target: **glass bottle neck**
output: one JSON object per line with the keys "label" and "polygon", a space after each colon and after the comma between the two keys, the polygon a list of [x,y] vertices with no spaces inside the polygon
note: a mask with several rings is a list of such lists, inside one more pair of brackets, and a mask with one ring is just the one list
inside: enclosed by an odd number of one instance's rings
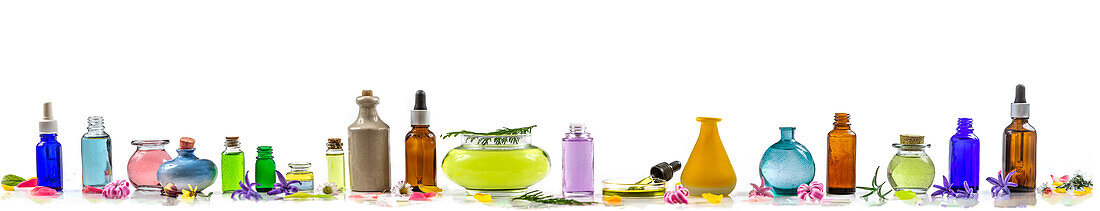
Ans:
{"label": "glass bottle neck", "polygon": [[781,128],[781,137],[780,141],[795,141],[794,136],[794,129],[792,128]]}
{"label": "glass bottle neck", "polygon": [[102,117],[97,116],[93,116],[88,118],[88,122],[87,133],[84,135],[87,137],[98,137],[107,136],[105,129],[104,123]]}
{"label": "glass bottle neck", "polygon": [[230,147],[226,147],[223,153],[224,154],[240,153],[244,153],[243,152],[239,147],[235,146],[228,146]]}

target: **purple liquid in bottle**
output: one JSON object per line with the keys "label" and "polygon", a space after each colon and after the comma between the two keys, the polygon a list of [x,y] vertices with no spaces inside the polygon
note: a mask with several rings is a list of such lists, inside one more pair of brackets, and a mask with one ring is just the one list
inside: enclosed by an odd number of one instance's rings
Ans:
{"label": "purple liquid in bottle", "polygon": [[570,125],[570,131],[563,140],[562,162],[563,174],[563,195],[568,196],[592,196],[594,193],[594,167],[593,140],[585,130],[585,126],[582,124],[575,123]]}

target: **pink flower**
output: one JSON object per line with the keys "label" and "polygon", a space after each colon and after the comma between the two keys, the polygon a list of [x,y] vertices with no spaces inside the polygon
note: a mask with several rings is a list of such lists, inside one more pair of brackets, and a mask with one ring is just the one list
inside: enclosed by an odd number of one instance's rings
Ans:
{"label": "pink flower", "polygon": [[825,195],[824,186],[821,182],[814,181],[809,184],[801,184],[797,190],[797,196],[803,201],[817,203],[822,201]]}
{"label": "pink flower", "polygon": [[1052,175],[1051,174],[1052,180],[1063,183],[1068,182],[1070,180],[1070,176],[1068,175],[1064,175],[1060,177],[1056,178]]}
{"label": "pink flower", "polygon": [[129,186],[130,183],[125,180],[117,180],[110,183],[103,187],[102,195],[108,199],[121,199],[126,197],[131,193]]}
{"label": "pink flower", "polygon": [[681,185],[677,185],[674,190],[667,191],[664,195],[664,201],[668,204],[687,204],[689,203],[687,198],[689,194],[689,192],[686,188]]}
{"label": "pink flower", "polygon": [[757,201],[765,199],[774,197],[773,193],[771,192],[771,188],[764,185],[764,180],[762,177],[760,185],[754,184],[755,183],[750,183],[753,189],[749,193],[749,201]]}
{"label": "pink flower", "polygon": [[58,194],[59,193],[55,190],[51,188],[43,186],[38,186],[29,191],[32,196],[53,196]]}

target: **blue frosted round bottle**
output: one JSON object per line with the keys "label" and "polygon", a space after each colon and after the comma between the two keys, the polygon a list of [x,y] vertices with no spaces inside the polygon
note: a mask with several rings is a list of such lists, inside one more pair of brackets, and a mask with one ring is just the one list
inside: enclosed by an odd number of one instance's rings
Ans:
{"label": "blue frosted round bottle", "polygon": [[194,139],[183,137],[180,142],[180,147],[177,151],[178,155],[175,159],[165,162],[159,167],[156,174],[158,182],[162,185],[166,185],[171,183],[181,190],[192,188],[200,192],[213,184],[218,172],[214,162],[206,159],[201,159],[194,155]]}
{"label": "blue frosted round bottle", "polygon": [[781,139],[769,147],[764,154],[760,164],[760,174],[763,178],[766,186],[771,187],[774,193],[782,195],[796,195],[799,185],[811,183],[815,175],[815,165],[812,157],[808,149],[794,139],[794,127],[781,127]]}
{"label": "blue frosted round bottle", "polygon": [[950,169],[949,173],[952,184],[952,189],[961,190],[965,190],[964,183],[971,188],[972,191],[977,192],[980,181],[979,178],[980,145],[978,137],[973,133],[972,118],[958,118],[957,133],[952,136],[950,142],[950,159],[949,161]]}

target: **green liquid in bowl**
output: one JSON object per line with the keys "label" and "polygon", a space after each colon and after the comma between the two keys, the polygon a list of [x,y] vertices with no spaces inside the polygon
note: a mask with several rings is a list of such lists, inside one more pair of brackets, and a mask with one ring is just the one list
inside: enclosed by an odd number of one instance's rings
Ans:
{"label": "green liquid in bowl", "polygon": [[447,154],[442,163],[442,170],[450,180],[472,192],[517,191],[522,191],[540,181],[549,173],[550,163],[547,154],[539,148],[528,145],[523,147],[499,149],[473,148],[464,146],[453,149]]}

